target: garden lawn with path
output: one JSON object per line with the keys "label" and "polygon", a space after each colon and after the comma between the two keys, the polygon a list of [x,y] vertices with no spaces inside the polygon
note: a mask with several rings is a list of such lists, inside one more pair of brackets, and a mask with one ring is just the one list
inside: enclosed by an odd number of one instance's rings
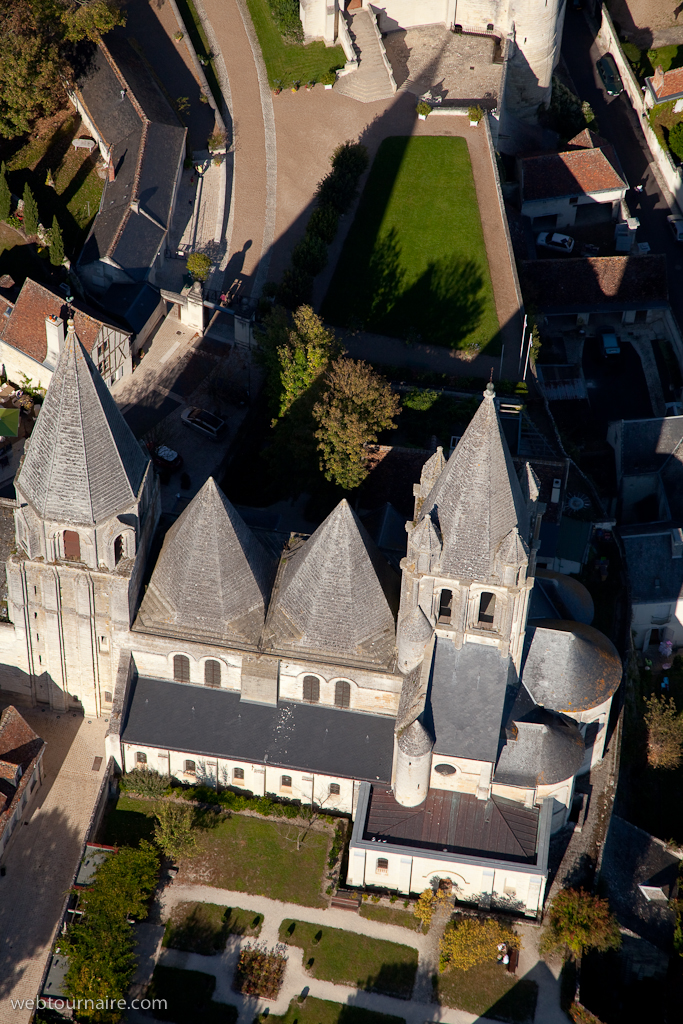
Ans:
{"label": "garden lawn with path", "polygon": [[203,955],[212,955],[225,949],[227,935],[232,934],[247,937],[256,937],[260,933],[263,917],[259,914],[237,908],[228,908],[214,904],[194,902],[183,902],[174,907],[167,923],[163,940],[163,946]]}
{"label": "garden lawn with path", "polygon": [[165,1001],[165,1007],[154,1008],[151,1014],[158,1020],[171,1021],[175,1024],[196,1024],[200,1021],[204,1024],[236,1024],[239,1012],[234,1005],[213,1002],[212,997],[216,983],[215,977],[206,973],[156,965],[146,998]]}
{"label": "garden lawn with path", "polygon": [[382,907],[375,906],[364,902],[360,909],[359,913],[362,918],[396,926],[403,927],[415,931],[421,931],[421,923],[414,915],[411,910],[405,909]]}
{"label": "garden lawn with path", "polygon": [[271,87],[290,88],[295,81],[304,86],[311,81],[319,81],[330,70],[344,67],[346,58],[343,50],[340,46],[326,47],[324,42],[318,41],[307,44],[289,43],[284,40],[271,14],[267,0],[247,0],[247,4],[257,35]]}
{"label": "garden lawn with path", "polygon": [[336,325],[366,329],[386,335],[441,345],[473,354],[499,354],[501,345],[493,291],[467,142],[463,137],[416,136],[385,138],[377,153],[321,311],[324,318]]}
{"label": "garden lawn with path", "polygon": [[315,978],[409,1000],[413,988],[418,960],[417,950],[400,944],[375,939],[352,932],[286,919],[280,924],[279,941],[302,948],[304,968]]}
{"label": "garden lawn with path", "polygon": [[354,1005],[343,1004],[308,996],[302,1006],[297,999],[291,1001],[288,1011],[282,1016],[269,1015],[268,1020],[274,1024],[405,1024],[404,1018],[371,1011]]}
{"label": "garden lawn with path", "polygon": [[487,962],[464,971],[455,969],[435,975],[435,994],[440,1004],[476,1014],[485,1015],[487,1019],[500,1020],[517,1024],[531,1024],[534,1019],[538,990],[536,982],[529,980],[519,980],[499,962]]}

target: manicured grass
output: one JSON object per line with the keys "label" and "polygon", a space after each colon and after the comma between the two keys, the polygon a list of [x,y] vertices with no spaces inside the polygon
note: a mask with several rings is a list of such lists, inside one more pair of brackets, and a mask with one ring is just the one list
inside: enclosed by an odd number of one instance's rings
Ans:
{"label": "manicured grass", "polygon": [[356,214],[322,308],[323,317],[337,325],[359,327],[396,337],[402,337],[490,355],[500,351],[499,327],[469,154],[464,138],[416,136],[384,139],[375,159]]}
{"label": "manicured grass", "polygon": [[498,963],[489,962],[465,971],[455,970],[437,975],[437,1000],[443,1005],[483,1015],[490,1019],[506,1021],[512,1024],[530,1024],[534,1019],[538,988],[534,981],[519,980]]}
{"label": "manicured grass", "polygon": [[99,833],[99,841],[106,845],[137,847],[141,839],[153,842],[154,830],[154,821],[152,815],[152,805],[149,801],[145,801],[121,794],[116,801],[111,803],[105,814]]}
{"label": "manicured grass", "polygon": [[201,836],[199,854],[181,864],[179,879],[184,883],[201,883],[311,906],[327,906],[321,895],[321,887],[329,840],[328,833],[310,832],[297,852],[296,838],[300,831],[296,826],[245,816],[234,815],[220,821],[216,827]]}
{"label": "manicured grass", "polygon": [[163,942],[163,946],[210,956],[225,949],[228,934],[255,937],[260,933],[263,918],[260,914],[236,908],[228,908],[215,904],[191,902],[185,902],[177,905],[173,910],[166,926]]}
{"label": "manicured grass", "polygon": [[367,919],[401,927],[416,931],[420,931],[420,922],[413,914],[411,910],[403,910],[391,908],[375,906],[371,904],[364,903],[360,909],[360,916]]}
{"label": "manicured grass", "polygon": [[401,998],[410,998],[417,968],[418,951],[407,946],[375,939],[334,928],[324,928],[298,921],[284,920],[281,925],[279,935],[281,941],[304,948],[303,963],[313,977]]}
{"label": "manicured grass", "polygon": [[161,1000],[166,1000],[166,1009],[156,1007],[151,1011],[157,1020],[171,1021],[177,1024],[195,1024],[200,1021],[204,1024],[235,1024],[238,1017],[238,1009],[232,1005],[214,1002],[212,997],[216,982],[215,977],[201,972],[189,971],[159,965],[155,967],[153,977],[147,993],[147,998]]}
{"label": "manicured grass", "polygon": [[306,45],[286,43],[273,20],[266,0],[247,0],[247,4],[258,38],[271,87],[289,88],[294,81],[299,82],[303,86],[312,79],[318,81],[329,70],[344,67],[345,57],[342,47],[326,47],[322,41],[313,42]]}
{"label": "manicured grass", "polygon": [[282,1016],[269,1015],[268,1020],[276,1024],[405,1024],[404,1018],[371,1011],[356,1006],[327,1001],[308,996],[301,1007],[296,999],[291,1001],[288,1011]]}
{"label": "manicured grass", "polygon": [[180,13],[197,55],[201,62],[210,88],[220,111],[223,107],[223,99],[215,67],[211,49],[200,19],[191,0],[177,0]]}

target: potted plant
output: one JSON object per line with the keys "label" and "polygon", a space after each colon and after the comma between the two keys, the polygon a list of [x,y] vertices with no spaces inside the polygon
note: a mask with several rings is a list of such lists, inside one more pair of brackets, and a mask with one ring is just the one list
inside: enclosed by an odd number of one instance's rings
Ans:
{"label": "potted plant", "polygon": [[311,91],[313,87],[314,87],[316,83],[316,79],[310,79],[306,84],[306,91]]}
{"label": "potted plant", "polygon": [[179,31],[175,32],[173,37],[176,42],[180,42],[183,38],[184,36],[183,32],[179,30]]}
{"label": "potted plant", "polygon": [[416,108],[418,117],[419,119],[424,121],[431,112],[432,108],[428,103],[424,101],[419,101]]}
{"label": "potted plant", "polygon": [[470,125],[476,127],[484,116],[484,113],[482,109],[479,105],[468,107],[468,113]]}
{"label": "potted plant", "polygon": [[279,79],[274,79],[274,91],[275,95],[279,95],[282,90],[282,81]]}
{"label": "potted plant", "polygon": [[296,93],[299,89],[301,84],[299,80],[294,80],[291,84],[291,91],[292,93]]}
{"label": "potted plant", "polygon": [[324,86],[324,90],[331,90],[336,81],[336,73],[334,70],[330,69],[321,77],[321,81]]}

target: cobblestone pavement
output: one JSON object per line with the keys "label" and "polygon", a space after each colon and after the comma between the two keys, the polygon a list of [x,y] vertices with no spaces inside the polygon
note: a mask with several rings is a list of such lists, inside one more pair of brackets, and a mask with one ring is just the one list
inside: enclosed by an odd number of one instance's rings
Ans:
{"label": "cobblestone pavement", "polygon": [[18,826],[5,859],[6,875],[0,879],[0,1024],[23,1024],[30,1019],[32,1011],[13,1009],[10,1000],[36,998],[66,894],[73,879],[81,847],[106,766],[103,758],[99,771],[92,771],[94,758],[103,754],[108,719],[91,719],[21,707],[20,711],[30,725],[47,743],[43,761],[45,777],[23,822]]}
{"label": "cobblestone pavement", "polygon": [[491,98],[491,106],[496,106],[504,65],[492,63],[496,41],[481,36],[457,35],[440,25],[424,25],[416,28],[389,32],[383,41],[398,87],[419,96],[429,90],[433,96],[439,96],[445,101],[467,105],[484,97]]}

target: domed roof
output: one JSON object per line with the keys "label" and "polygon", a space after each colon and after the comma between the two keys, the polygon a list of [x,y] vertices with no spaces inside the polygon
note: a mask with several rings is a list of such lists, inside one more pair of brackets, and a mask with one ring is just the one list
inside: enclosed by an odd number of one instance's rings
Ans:
{"label": "domed roof", "polygon": [[433,740],[426,729],[418,719],[415,719],[401,734],[398,740],[398,744],[400,749],[404,754],[416,757],[426,754],[431,751],[433,744]]}
{"label": "domed roof", "polygon": [[567,575],[550,570],[538,568],[535,572],[536,579],[542,589],[547,590],[551,600],[559,605],[558,611],[565,614],[573,620],[587,624],[591,624],[594,616],[594,605],[592,597],[586,587],[577,580]]}
{"label": "domed roof", "polygon": [[546,708],[537,707],[527,712],[520,720],[513,720],[508,729],[508,739],[500,754],[494,775],[494,781],[502,785],[520,786],[553,785],[573,777],[580,768],[584,758],[585,744],[576,722]]}
{"label": "domed roof", "polygon": [[531,642],[522,673],[523,682],[537,704],[563,712],[578,712],[597,707],[614,694],[622,678],[622,664],[616,648],[606,636],[590,625],[567,620],[542,620],[539,624],[530,626]]}
{"label": "domed roof", "polygon": [[418,604],[410,614],[403,619],[400,624],[401,637],[405,640],[414,643],[426,643],[431,637],[433,632],[433,628],[422,609]]}

